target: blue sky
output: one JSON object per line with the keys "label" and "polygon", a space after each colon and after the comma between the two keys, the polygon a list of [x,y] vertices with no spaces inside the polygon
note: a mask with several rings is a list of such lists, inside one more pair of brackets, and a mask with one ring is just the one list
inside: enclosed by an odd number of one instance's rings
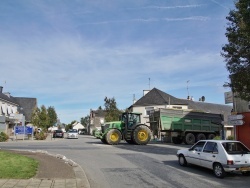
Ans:
{"label": "blue sky", "polygon": [[118,108],[124,109],[132,105],[133,95],[137,100],[141,98],[144,90],[155,88],[159,89],[178,98],[186,98],[188,93],[197,101],[204,94],[206,102],[224,104],[224,92],[229,91],[223,87],[224,82],[228,81],[228,73],[226,69],[224,60],[220,54],[222,46],[228,41],[225,35],[227,21],[226,17],[230,10],[234,8],[234,0],[69,0],[0,0],[0,84],[4,87],[2,92],[10,92],[13,97],[28,97],[37,98],[39,106],[54,106],[62,123],[69,123],[74,120],[79,120],[89,114],[90,110],[103,106],[105,96],[116,99]]}

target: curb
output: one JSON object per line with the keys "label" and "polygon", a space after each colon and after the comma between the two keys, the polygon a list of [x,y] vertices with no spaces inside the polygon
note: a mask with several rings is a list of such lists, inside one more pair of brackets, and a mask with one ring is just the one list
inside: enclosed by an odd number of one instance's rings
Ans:
{"label": "curb", "polygon": [[74,172],[76,177],[77,187],[78,188],[90,188],[90,185],[86,175],[84,171],[81,166],[76,163],[72,160],[71,159],[67,159],[64,155],[58,154],[55,155],[53,154],[48,153],[47,151],[41,150],[34,151],[30,150],[17,150],[20,151],[25,151],[35,153],[41,153],[46,154],[50,156],[52,156],[61,160],[64,160],[64,162],[73,167]]}

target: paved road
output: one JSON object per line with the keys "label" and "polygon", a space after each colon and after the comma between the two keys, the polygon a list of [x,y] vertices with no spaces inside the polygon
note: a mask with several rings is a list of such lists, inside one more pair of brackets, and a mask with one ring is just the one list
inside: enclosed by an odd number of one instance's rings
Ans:
{"label": "paved road", "polygon": [[122,143],[116,146],[104,145],[97,139],[91,136],[81,135],[79,139],[59,139],[59,138],[52,142],[42,141],[21,141],[4,143],[0,143],[0,148],[11,149],[17,149],[44,150],[54,154],[62,154],[79,164],[84,170],[87,176],[91,188],[123,188],[127,187],[146,188],[172,188],[186,187],[199,188],[209,188],[213,187],[217,188],[236,188],[234,187],[248,188],[250,184],[250,178],[239,174],[231,174],[223,179],[214,178],[212,171],[202,168],[194,166],[184,167],[180,167],[178,164],[176,154],[176,150],[188,146],[182,145],[173,145],[164,143],[154,142],[146,146],[130,145],[126,143]]}

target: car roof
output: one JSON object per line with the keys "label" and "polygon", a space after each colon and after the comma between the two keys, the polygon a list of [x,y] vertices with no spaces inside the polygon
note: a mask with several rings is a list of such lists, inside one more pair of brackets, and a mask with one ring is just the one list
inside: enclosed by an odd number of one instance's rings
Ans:
{"label": "car roof", "polygon": [[208,142],[209,141],[219,143],[232,142],[239,142],[241,141],[231,140],[200,140],[198,141],[203,141]]}

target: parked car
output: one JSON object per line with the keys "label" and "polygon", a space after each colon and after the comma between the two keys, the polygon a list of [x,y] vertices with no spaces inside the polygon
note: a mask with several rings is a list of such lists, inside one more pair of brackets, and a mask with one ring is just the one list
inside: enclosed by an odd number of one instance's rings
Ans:
{"label": "parked car", "polygon": [[177,151],[177,155],[180,166],[187,166],[187,164],[192,164],[204,167],[213,170],[215,176],[219,178],[223,178],[227,172],[240,172],[244,175],[250,175],[250,150],[242,143],[238,141],[226,140],[200,140],[189,149],[181,149]]}
{"label": "parked car", "polygon": [[78,133],[77,129],[69,129],[67,133],[67,138],[74,138],[78,139]]}
{"label": "parked car", "polygon": [[62,138],[64,137],[64,132],[61,130],[55,130],[53,133],[53,138],[59,138],[57,137]]}

